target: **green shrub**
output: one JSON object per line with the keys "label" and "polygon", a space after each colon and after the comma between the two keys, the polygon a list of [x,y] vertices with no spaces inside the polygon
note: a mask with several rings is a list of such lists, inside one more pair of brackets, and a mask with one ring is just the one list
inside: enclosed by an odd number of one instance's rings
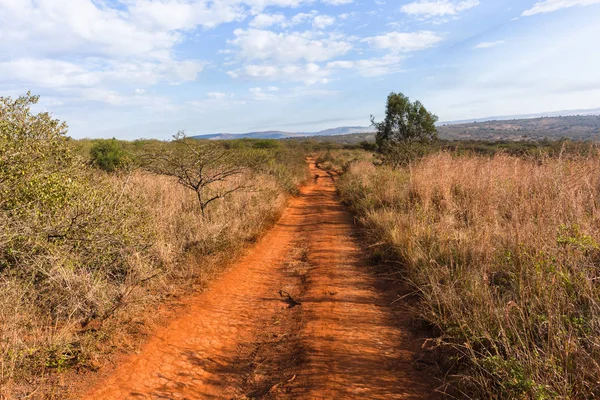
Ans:
{"label": "green shrub", "polygon": [[97,140],[92,146],[90,150],[90,158],[92,165],[107,172],[113,172],[127,166],[131,161],[129,156],[122,146],[115,138],[108,140]]}
{"label": "green shrub", "polygon": [[270,139],[259,139],[261,140],[257,140],[252,143],[252,147],[256,149],[276,149],[280,147],[280,143],[276,140]]}
{"label": "green shrub", "polygon": [[[77,346],[70,342],[70,328],[93,318],[103,319],[121,302],[123,284],[147,273],[142,269],[152,264],[139,262],[148,256],[145,250],[151,242],[145,217],[137,201],[129,197],[109,181],[110,177],[89,168],[83,160],[73,154],[70,142],[66,137],[67,126],[46,113],[33,114],[31,108],[39,98],[28,94],[16,99],[0,97],[0,236],[0,307],[11,306],[0,310],[0,360],[0,387],[14,371],[30,371],[41,376],[43,367],[64,370],[71,364]],[[41,338],[35,336],[33,332],[54,330]]]}

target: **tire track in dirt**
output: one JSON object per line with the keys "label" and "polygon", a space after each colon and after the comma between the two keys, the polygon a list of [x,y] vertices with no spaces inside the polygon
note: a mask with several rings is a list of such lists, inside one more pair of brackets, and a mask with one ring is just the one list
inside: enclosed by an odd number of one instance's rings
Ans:
{"label": "tire track in dirt", "polygon": [[411,321],[407,311],[389,306],[394,295],[381,285],[381,279],[369,269],[354,233],[351,215],[346,212],[337,199],[333,179],[310,162],[311,173],[318,178],[302,189],[301,195],[292,200],[277,225],[207,291],[190,298],[183,312],[170,324],[157,330],[137,355],[131,356],[106,379],[95,386],[84,399],[227,399],[272,398],[283,399],[436,399],[430,380],[411,366],[420,341],[406,328]]}

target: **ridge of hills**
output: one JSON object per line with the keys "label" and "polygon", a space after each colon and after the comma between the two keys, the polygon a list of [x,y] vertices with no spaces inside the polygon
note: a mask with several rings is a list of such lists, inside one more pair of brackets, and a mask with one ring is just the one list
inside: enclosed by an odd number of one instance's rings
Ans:
{"label": "ridge of hills", "polygon": [[374,131],[371,129],[373,128],[356,126],[352,126],[348,127],[340,127],[328,129],[316,132],[297,132],[275,131],[265,131],[251,132],[239,134],[223,133],[208,134],[192,136],[192,137],[197,139],[220,140],[227,140],[247,138],[256,139],[281,139],[305,137],[318,136],[328,136],[343,135],[368,132]]}
{"label": "ridge of hills", "polygon": [[[507,140],[514,141],[541,140],[545,139],[554,140],[565,138],[573,140],[582,140],[595,141],[600,140],[600,115],[578,115],[574,116],[545,117],[505,120],[478,121],[465,123],[444,123],[438,126],[439,138],[449,140],[483,140],[490,141]],[[222,133],[193,136],[193,138],[215,140],[226,140],[246,138],[259,139],[308,139],[320,141],[333,141],[345,143],[357,143],[363,141],[373,141],[375,136],[373,128],[355,126],[351,127],[339,127],[316,132],[291,132],[277,131],[251,132],[243,134],[230,134]]]}

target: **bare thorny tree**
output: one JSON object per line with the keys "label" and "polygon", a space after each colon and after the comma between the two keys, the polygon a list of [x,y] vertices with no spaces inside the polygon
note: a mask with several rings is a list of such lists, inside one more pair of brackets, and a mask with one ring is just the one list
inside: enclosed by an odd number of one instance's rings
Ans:
{"label": "bare thorny tree", "polygon": [[152,172],[177,178],[180,184],[196,193],[203,218],[206,217],[206,209],[214,201],[221,199],[234,192],[250,188],[251,174],[258,161],[252,157],[224,148],[221,144],[187,138],[183,132],[179,132],[174,138],[173,142],[167,145],[162,149],[150,155],[146,155],[148,169]]}

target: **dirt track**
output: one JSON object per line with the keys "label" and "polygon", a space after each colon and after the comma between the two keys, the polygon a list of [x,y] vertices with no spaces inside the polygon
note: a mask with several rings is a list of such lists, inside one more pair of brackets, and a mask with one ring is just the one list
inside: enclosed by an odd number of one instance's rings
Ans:
{"label": "dirt track", "polygon": [[131,356],[108,377],[89,392],[85,399],[233,399],[256,398],[306,399],[426,399],[437,398],[433,393],[433,381],[413,368],[414,351],[419,342],[407,328],[411,320],[402,307],[389,306],[396,293],[368,268],[353,231],[352,218],[337,201],[333,180],[311,163],[311,173],[320,177],[303,188],[300,196],[293,199],[277,225],[208,291],[189,299],[183,312],[173,322],[157,331],[137,355]]}

